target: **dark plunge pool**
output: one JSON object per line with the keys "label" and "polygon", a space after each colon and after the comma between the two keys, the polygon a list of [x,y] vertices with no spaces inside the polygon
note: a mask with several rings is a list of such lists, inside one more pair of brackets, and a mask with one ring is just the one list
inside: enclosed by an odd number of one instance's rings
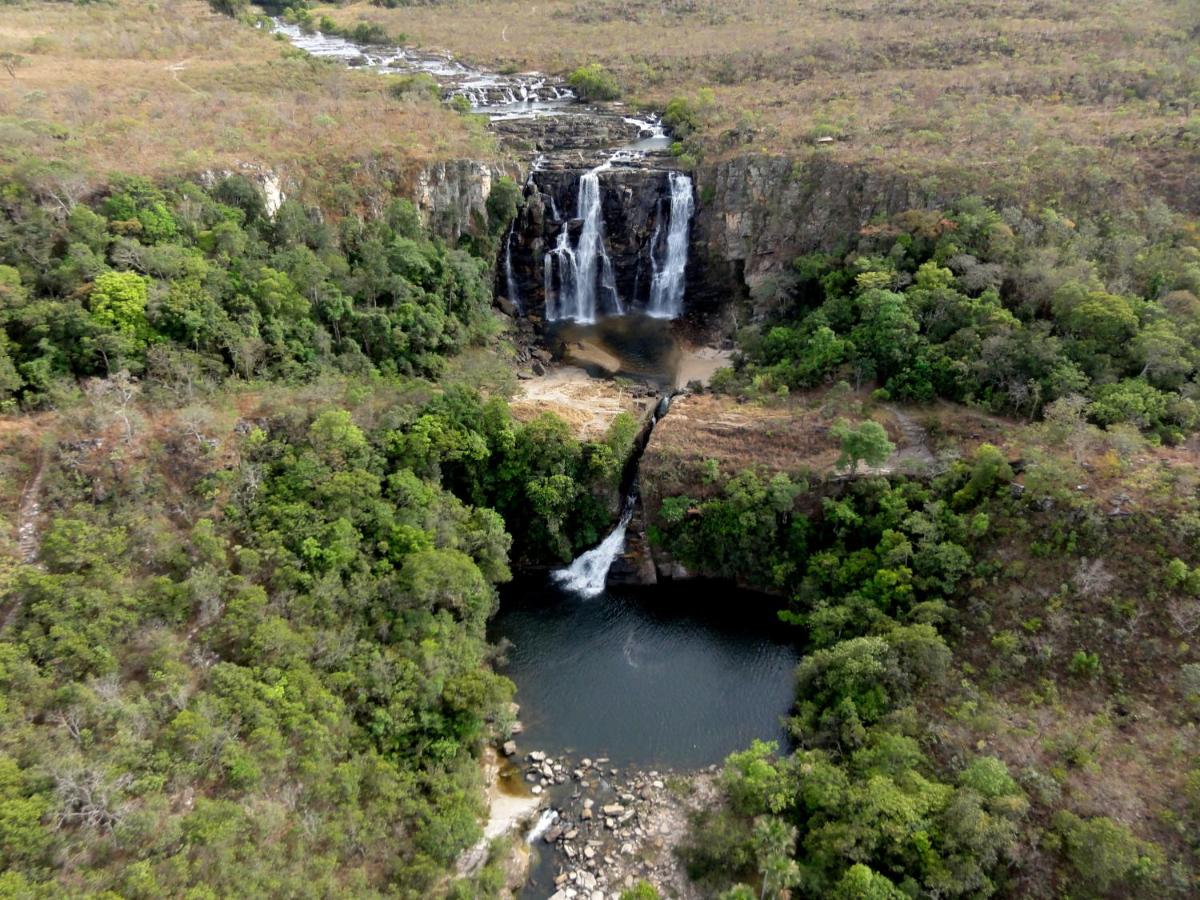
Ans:
{"label": "dark plunge pool", "polygon": [[504,588],[500,609],[490,628],[492,640],[512,642],[500,671],[515,681],[524,729],[518,740],[523,753],[539,748],[553,755],[608,757],[617,765],[689,768],[718,762],[756,738],[786,741],[780,718],[787,715],[793,700],[793,670],[799,658],[793,632],[775,618],[778,601],[716,583],[692,582],[637,589],[613,589],[588,600],[569,594],[543,579],[525,579]]}

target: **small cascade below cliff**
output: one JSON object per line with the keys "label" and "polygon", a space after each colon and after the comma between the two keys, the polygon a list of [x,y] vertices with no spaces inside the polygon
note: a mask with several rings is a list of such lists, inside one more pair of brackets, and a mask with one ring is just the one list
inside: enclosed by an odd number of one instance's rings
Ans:
{"label": "small cascade below cliff", "polygon": [[569,567],[555,571],[552,576],[557,583],[566,590],[583,598],[591,598],[600,595],[606,587],[608,573],[614,561],[624,550],[626,532],[633,515],[637,499],[636,493],[631,493],[625,499],[618,524],[600,544],[577,557]]}
{"label": "small cascade below cliff", "polygon": [[[690,225],[694,209],[692,179],[682,172],[671,172],[669,176],[670,196],[667,236],[660,258],[656,240],[652,241],[651,252],[653,271],[647,314],[657,318],[676,318],[681,314],[684,295]],[[661,223],[656,227],[656,239]]]}
{"label": "small cascade below cliff", "polygon": [[635,512],[638,501],[638,465],[655,425],[670,409],[671,395],[661,397],[647,425],[635,443],[622,479],[628,487],[617,524],[601,543],[577,557],[568,567],[553,571],[552,577],[563,589],[586,599],[598,596],[604,592],[612,565],[624,550],[627,530]]}

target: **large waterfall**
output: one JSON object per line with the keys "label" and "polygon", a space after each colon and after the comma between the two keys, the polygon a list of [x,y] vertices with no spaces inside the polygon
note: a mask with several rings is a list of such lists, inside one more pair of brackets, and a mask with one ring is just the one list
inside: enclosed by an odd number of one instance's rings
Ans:
{"label": "large waterfall", "polygon": [[[594,324],[600,311],[620,315],[625,312],[616,289],[614,269],[606,247],[599,173],[611,167],[611,160],[583,174],[580,179],[577,204],[577,217],[583,221],[576,246],[571,246],[569,228],[564,224],[555,247],[546,258],[547,269],[545,273],[547,318],[552,321],[563,319],[586,324]],[[556,302],[552,297],[553,271],[551,266],[556,259],[560,288]]]}
{"label": "large waterfall", "polygon": [[674,318],[681,314],[684,294],[690,224],[694,208],[692,180],[686,174],[672,171],[670,175],[670,200],[667,239],[660,259],[658,255],[657,240],[652,241],[651,254],[653,272],[647,314],[657,318]]}

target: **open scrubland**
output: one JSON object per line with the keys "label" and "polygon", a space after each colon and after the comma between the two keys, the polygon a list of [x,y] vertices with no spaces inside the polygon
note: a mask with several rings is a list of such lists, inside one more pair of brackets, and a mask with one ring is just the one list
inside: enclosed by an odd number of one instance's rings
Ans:
{"label": "open scrubland", "polygon": [[5,5],[0,20],[0,58],[6,60],[0,86],[0,173],[43,186],[68,205],[113,173],[163,177],[242,167],[286,167],[320,181],[322,174],[341,176],[374,157],[385,156],[397,167],[453,157],[489,157],[492,140],[469,121],[432,101],[388,95],[384,79],[309,58],[268,33],[214,12],[206,3],[181,0],[152,5],[123,0],[114,3]]}
{"label": "open scrubland", "polygon": [[1179,0],[1121,0],[1083,5],[1064,0],[893,3],[883,0],[832,3],[771,0],[725,3],[708,0],[553,0],[541,2],[468,1],[384,7],[362,3],[314,8],[343,24],[366,21],[501,70],[537,69],[565,75],[583,65],[600,63],[614,77],[625,101],[663,110],[675,99],[675,121],[695,133],[682,149],[711,158],[763,150],[801,158],[816,153],[911,174],[946,192],[999,193],[1041,202],[1062,195],[1099,201],[1118,184],[1194,207],[1200,200],[1192,177],[1200,145],[1200,67],[1195,48],[1200,19],[1193,4]]}
{"label": "open scrubland", "polygon": [[[503,841],[465,878],[449,874],[483,831],[482,749],[513,734],[512,691],[485,628],[514,569],[558,566],[599,541],[615,520],[650,398],[618,379],[596,386],[533,348],[546,377],[516,382],[534,328],[494,309],[494,261],[522,200],[518,184],[498,179],[469,234],[438,234],[387,178],[362,202],[366,172],[498,154],[484,126],[429,91],[306,58],[263,31],[254,11],[227,2],[240,21],[193,2],[0,6],[0,818],[0,896],[498,896],[505,888]],[[758,744],[731,756],[693,822],[681,856],[698,890],[736,900],[752,897],[1188,897],[1200,893],[1200,762],[1194,744],[1200,713],[1200,238],[1197,183],[1200,15],[1192,2],[884,2],[463,2],[391,7],[360,4],[293,9],[291,17],[367,23],[501,70],[539,69],[669,115],[683,167],[754,153],[794,159],[798,180],[813,157],[910,176],[941,201],[873,220],[804,255],[777,241],[771,275],[720,309],[737,351],[705,389],[687,393],[653,432],[641,466],[646,542],[668,572],[716,576],[764,591],[803,650],[786,748]],[[269,205],[256,178],[279,167],[320,188]]]}

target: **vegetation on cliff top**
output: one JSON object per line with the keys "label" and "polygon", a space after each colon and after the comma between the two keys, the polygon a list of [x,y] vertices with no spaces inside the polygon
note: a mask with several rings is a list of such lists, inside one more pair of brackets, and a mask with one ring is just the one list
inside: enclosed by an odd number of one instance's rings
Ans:
{"label": "vegetation on cliff top", "polygon": [[761,397],[848,379],[856,385],[878,384],[885,397],[924,404],[938,397],[1036,419],[1052,404],[1074,404],[1097,425],[1136,428],[1161,440],[1178,443],[1200,426],[1200,330],[1200,242],[1193,226],[1165,213],[1074,222],[1047,208],[1035,216],[966,199],[945,211],[907,212],[863,230],[844,253],[810,255],[796,260],[791,272],[759,286],[756,300],[762,320],[742,333],[744,353],[737,368],[720,373],[718,389]]}
{"label": "vegetation on cliff top", "polygon": [[362,172],[370,160],[382,160],[381,168],[395,173],[434,159],[494,156],[492,140],[469,120],[417,94],[397,101],[379,78],[307,56],[269,34],[215,12],[199,0],[174,0],[161,7],[129,0],[86,4],[54,3],[4,4],[0,24],[0,52],[19,59],[20,64],[0,79],[0,177],[29,180],[69,207],[114,172],[151,176],[190,174],[246,166],[281,168],[319,183],[322,174]]}

